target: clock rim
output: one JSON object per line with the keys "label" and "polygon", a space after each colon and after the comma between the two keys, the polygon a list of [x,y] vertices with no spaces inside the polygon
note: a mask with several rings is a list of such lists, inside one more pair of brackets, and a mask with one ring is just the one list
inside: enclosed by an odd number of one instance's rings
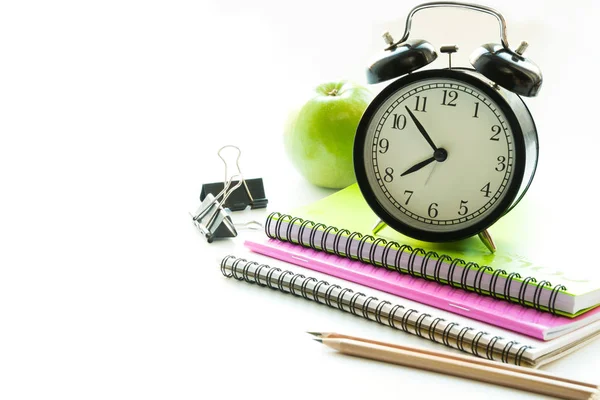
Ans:
{"label": "clock rim", "polygon": [[[464,239],[479,233],[488,228],[509,211],[518,194],[524,178],[526,159],[525,155],[526,151],[525,140],[521,125],[515,111],[511,108],[507,99],[498,91],[488,84],[485,77],[478,78],[476,70],[456,68],[452,69],[436,69],[416,72],[399,78],[388,85],[373,99],[361,117],[356,133],[353,150],[353,163],[358,186],[363,196],[370,207],[380,219],[390,227],[399,232],[414,239],[432,242],[446,242]],[[381,205],[368,181],[366,170],[364,154],[364,147],[369,126],[373,117],[383,103],[393,94],[405,86],[421,80],[430,78],[453,79],[464,82],[476,88],[493,100],[498,106],[504,115],[513,133],[515,159],[513,165],[514,170],[511,183],[506,187],[503,199],[494,206],[491,212],[476,223],[467,227],[445,232],[423,230],[396,219]],[[517,107],[523,107],[523,112],[530,113],[524,103],[520,102]]]}

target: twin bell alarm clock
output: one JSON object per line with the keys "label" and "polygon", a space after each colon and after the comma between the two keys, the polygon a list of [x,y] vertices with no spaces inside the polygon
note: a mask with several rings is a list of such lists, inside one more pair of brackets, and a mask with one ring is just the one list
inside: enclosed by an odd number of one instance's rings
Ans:
{"label": "twin bell alarm clock", "polygon": [[[542,84],[542,74],[537,65],[523,55],[527,45],[526,41],[513,51],[508,45],[505,20],[499,12],[484,6],[454,2],[434,2],[420,5],[411,10],[407,18],[404,35],[401,40],[395,42],[389,33],[383,34],[387,45],[383,56],[369,67],[367,73],[368,82],[373,84],[395,79],[376,96],[364,113],[358,127],[354,144],[354,166],[358,184],[365,199],[379,219],[374,228],[375,234],[386,225],[412,238],[432,242],[448,242],[478,235],[491,252],[496,249],[487,229],[516,205],[528,190],[535,173],[538,157],[538,140],[534,121],[522,98],[536,96]],[[423,40],[409,40],[412,17],[418,11],[433,7],[458,7],[494,15],[500,24],[501,44],[486,44],[474,51],[470,58],[473,68],[459,68],[451,66],[451,54],[457,50],[457,46],[442,46],[440,52],[449,54],[449,68],[419,70],[438,58],[433,44]]]}

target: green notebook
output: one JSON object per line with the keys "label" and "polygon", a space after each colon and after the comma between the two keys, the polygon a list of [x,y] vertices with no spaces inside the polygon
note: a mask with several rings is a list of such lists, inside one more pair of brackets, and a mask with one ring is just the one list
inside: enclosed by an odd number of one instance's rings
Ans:
{"label": "green notebook", "polygon": [[533,211],[533,204],[517,207],[488,229],[497,245],[497,252],[492,255],[477,237],[450,243],[432,243],[415,240],[386,227],[375,236],[371,232],[377,218],[364,199],[356,184],[311,204],[292,211],[288,214],[273,213],[267,218],[266,231],[268,236],[347,257],[469,290],[559,314],[572,317],[600,304],[600,282],[594,256],[588,257],[587,252],[567,240],[569,236]]}

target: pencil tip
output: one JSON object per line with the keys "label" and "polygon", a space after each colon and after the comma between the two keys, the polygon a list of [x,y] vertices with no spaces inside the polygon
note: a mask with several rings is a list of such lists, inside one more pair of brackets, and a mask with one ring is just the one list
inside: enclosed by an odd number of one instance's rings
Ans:
{"label": "pencil tip", "polygon": [[320,343],[324,342],[321,340],[323,339],[319,339],[315,338],[316,339],[312,339]]}
{"label": "pencil tip", "polygon": [[307,332],[307,333],[312,335],[315,336],[321,337],[323,335],[319,332]]}

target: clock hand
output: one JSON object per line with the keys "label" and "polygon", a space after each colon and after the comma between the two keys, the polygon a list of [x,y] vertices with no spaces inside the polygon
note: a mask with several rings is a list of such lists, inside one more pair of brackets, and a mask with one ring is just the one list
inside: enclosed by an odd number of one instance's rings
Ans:
{"label": "clock hand", "polygon": [[448,155],[447,151],[442,148],[438,148],[434,153],[432,157],[424,161],[418,163],[413,166],[400,175],[403,176],[415,172],[429,164],[434,161],[443,162],[447,159]]}
{"label": "clock hand", "polygon": [[424,161],[418,163],[413,166],[400,175],[404,176],[417,171],[421,169],[426,166],[432,162],[436,160],[435,156],[430,158]]}
{"label": "clock hand", "polygon": [[434,172],[437,165],[437,162],[432,168],[425,182],[424,186],[426,186],[428,182],[433,174],[433,172]]}
{"label": "clock hand", "polygon": [[435,152],[438,149],[427,132],[423,126],[417,119],[407,106],[405,106],[405,107],[411,118],[417,127],[420,132]]}

